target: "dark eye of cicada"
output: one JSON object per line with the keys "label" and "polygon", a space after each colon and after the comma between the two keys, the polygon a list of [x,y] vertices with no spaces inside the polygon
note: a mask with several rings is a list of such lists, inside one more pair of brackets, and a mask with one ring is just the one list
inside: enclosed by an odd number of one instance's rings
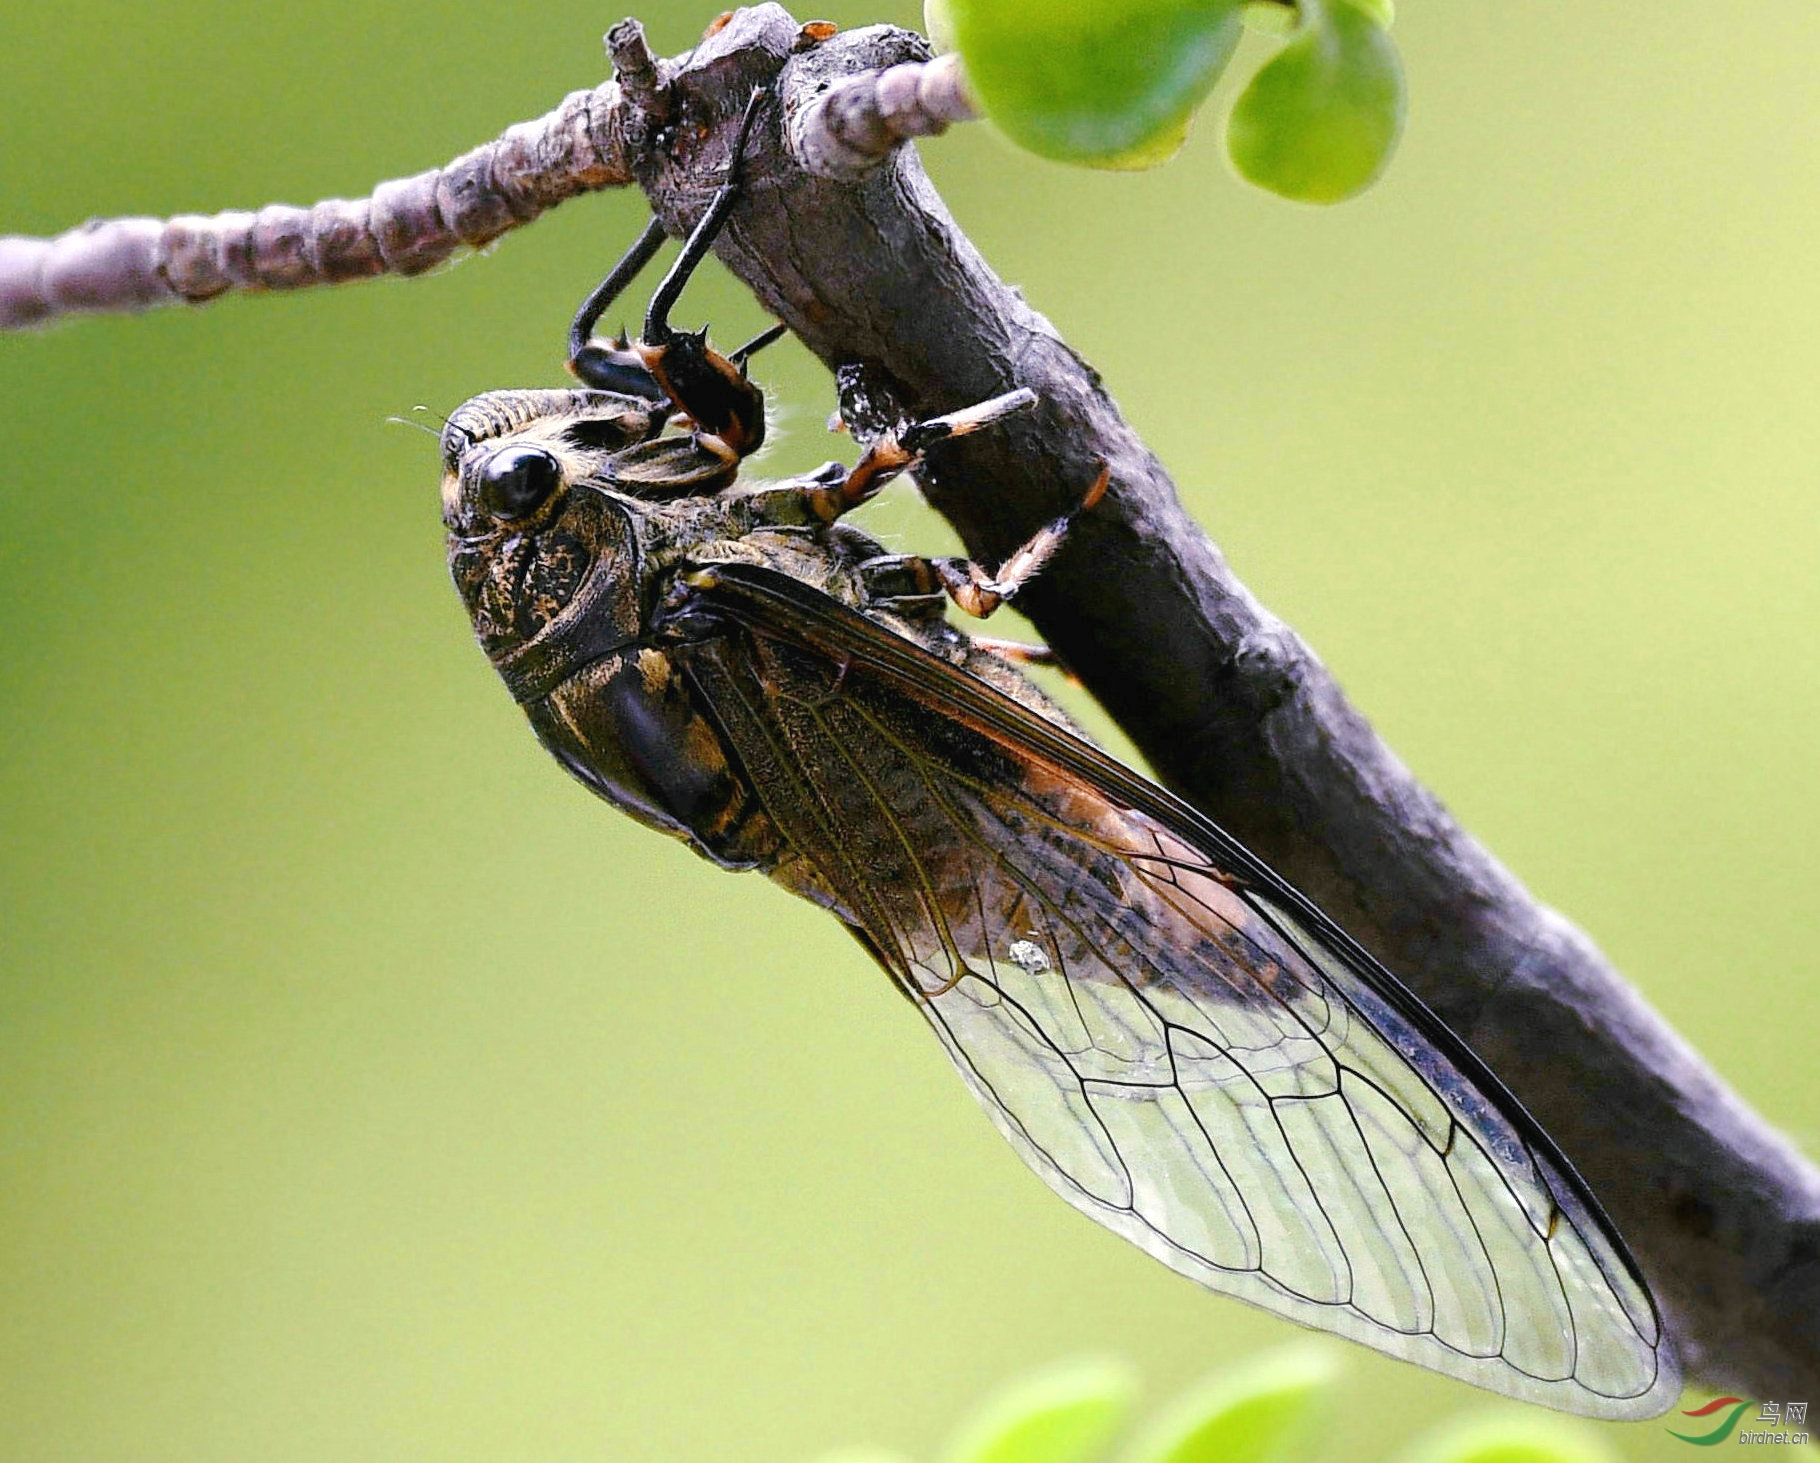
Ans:
{"label": "dark eye of cicada", "polygon": [[479,466],[474,475],[482,505],[496,517],[507,520],[523,519],[540,507],[562,483],[561,466],[550,453],[538,448],[518,446],[506,448],[494,454]]}

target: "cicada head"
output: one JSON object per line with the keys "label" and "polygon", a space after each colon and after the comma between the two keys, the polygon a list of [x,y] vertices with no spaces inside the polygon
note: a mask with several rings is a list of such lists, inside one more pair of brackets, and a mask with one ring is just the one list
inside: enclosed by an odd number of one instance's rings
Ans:
{"label": "cicada head", "polygon": [[607,479],[610,459],[649,438],[663,426],[647,402],[598,390],[501,391],[476,397],[451,415],[441,436],[444,466],[442,498],[451,572],[483,647],[503,673],[556,624],[586,614],[599,632],[629,640],[638,633],[637,540],[623,507],[596,486]]}

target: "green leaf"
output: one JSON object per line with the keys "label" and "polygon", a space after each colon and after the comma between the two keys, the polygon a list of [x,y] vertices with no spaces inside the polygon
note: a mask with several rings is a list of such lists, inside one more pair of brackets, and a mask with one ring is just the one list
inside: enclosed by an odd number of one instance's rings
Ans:
{"label": "green leaf", "polygon": [[1324,1401],[1341,1368],[1334,1350],[1322,1342],[1305,1342],[1277,1349],[1218,1375],[1174,1404],[1133,1450],[1128,1463],[1261,1463],[1289,1458],[1318,1405]]}
{"label": "green leaf", "polygon": [[1334,203],[1356,195],[1379,177],[1398,142],[1406,109],[1401,62],[1382,19],[1388,12],[1381,0],[1301,0],[1302,23],[1279,52],[1259,70],[1232,110],[1227,133],[1228,154],[1240,175],[1259,186],[1299,202]]}
{"label": "green leaf", "polygon": [[1245,28],[1256,33],[1280,39],[1288,36],[1294,31],[1299,21],[1299,15],[1294,4],[1283,0],[1251,0],[1240,14]]}
{"label": "green leaf", "polygon": [[1538,1412],[1504,1412],[1465,1417],[1448,1423],[1416,1440],[1398,1458],[1396,1463],[1618,1463],[1617,1456],[1600,1435],[1584,1425]]}
{"label": "green leaf", "polygon": [[924,30],[936,51],[946,53],[956,51],[956,42],[946,0],[924,0]]}
{"label": "green leaf", "polygon": [[925,15],[931,34],[948,41],[964,60],[969,85],[985,112],[1014,142],[1041,156],[1104,167],[1143,168],[1165,160],[1180,144],[1194,110],[1212,89],[1237,43],[1244,0],[926,0]]}
{"label": "green leaf", "polygon": [[1126,1418],[1136,1392],[1136,1377],[1128,1365],[1108,1358],[1082,1358],[1058,1364],[1016,1380],[992,1395],[962,1429],[948,1455],[951,1463],[1094,1463]]}

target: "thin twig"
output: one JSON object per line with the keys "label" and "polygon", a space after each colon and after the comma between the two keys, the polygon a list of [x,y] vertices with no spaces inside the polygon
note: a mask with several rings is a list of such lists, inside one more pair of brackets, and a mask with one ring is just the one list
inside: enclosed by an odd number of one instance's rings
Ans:
{"label": "thin twig", "polygon": [[[617,23],[605,38],[617,77],[591,91],[572,93],[548,116],[520,125],[438,169],[379,184],[367,198],[326,200],[307,208],[283,204],[216,214],[90,221],[53,238],[0,235],[0,331],[39,327],[71,314],[135,312],[166,304],[201,304],[233,291],[287,291],[390,274],[413,275],[434,268],[460,249],[483,246],[575,195],[632,183],[631,158],[639,142],[628,127],[670,121],[669,63],[653,57],[638,21]],[[802,114],[796,144],[806,167],[831,176],[850,176],[872,167],[907,138],[939,134],[953,122],[975,116],[957,60],[949,57],[846,78]]]}
{"label": "thin twig", "polygon": [[944,55],[929,61],[914,61],[862,72],[839,81],[800,112],[792,142],[797,157],[810,172],[834,178],[855,178],[874,167],[904,142],[918,137],[941,135],[952,123],[974,119],[980,114],[968,91],[958,56]]}
{"label": "thin twig", "polygon": [[628,102],[657,123],[670,120],[673,111],[666,76],[667,64],[657,59],[651,51],[642,26],[636,19],[628,18],[611,27],[605,36],[605,46],[621,91]]}
{"label": "thin twig", "polygon": [[626,109],[617,86],[609,82],[590,92],[574,92],[544,118],[511,127],[498,138],[427,172],[381,184],[364,200],[325,200],[308,209],[275,203],[257,211],[92,222],[50,239],[0,236],[0,330],[44,325],[68,314],[135,311],[163,304],[202,303],[231,291],[290,290],[388,274],[416,275],[442,262],[460,248],[481,246],[581,192],[626,185],[632,180]]}

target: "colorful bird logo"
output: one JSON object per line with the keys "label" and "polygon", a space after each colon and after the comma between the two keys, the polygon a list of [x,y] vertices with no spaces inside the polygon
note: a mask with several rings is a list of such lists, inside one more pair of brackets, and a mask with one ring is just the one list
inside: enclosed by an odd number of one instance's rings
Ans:
{"label": "colorful bird logo", "polygon": [[1710,1433],[1689,1435],[1671,1431],[1671,1436],[1697,1446],[1715,1446],[1724,1442],[1730,1437],[1744,1411],[1751,1405],[1747,1400],[1731,1396],[1716,1399],[1699,1408],[1684,1411],[1682,1415],[1697,1418],[1709,1417],[1723,1409],[1730,1409],[1722,1421]]}

